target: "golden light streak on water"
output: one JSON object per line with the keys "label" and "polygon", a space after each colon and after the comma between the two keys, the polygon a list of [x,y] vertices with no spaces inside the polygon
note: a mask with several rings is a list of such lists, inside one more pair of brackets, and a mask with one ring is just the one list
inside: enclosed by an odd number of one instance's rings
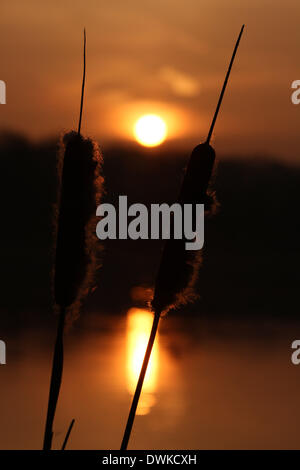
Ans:
{"label": "golden light streak on water", "polygon": [[[127,361],[127,383],[128,391],[133,395],[137,383],[148,341],[151,329],[153,318],[153,314],[146,310],[137,308],[131,308],[128,312],[127,316],[126,337]],[[155,403],[155,393],[157,385],[159,356],[159,336],[157,335],[149,363],[137,411],[138,416],[148,414]]]}

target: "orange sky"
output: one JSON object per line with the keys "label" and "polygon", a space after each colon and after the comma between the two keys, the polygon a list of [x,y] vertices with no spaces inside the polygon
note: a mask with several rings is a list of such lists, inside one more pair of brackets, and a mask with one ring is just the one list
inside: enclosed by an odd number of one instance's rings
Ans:
{"label": "orange sky", "polygon": [[120,139],[132,139],[132,128],[135,119],[143,113],[158,113],[168,121],[170,138],[178,138],[183,145],[194,145],[206,136],[234,43],[242,23],[246,23],[246,29],[238,53],[229,85],[215,130],[214,147],[220,153],[277,155],[295,161],[299,158],[300,141],[299,137],[300,107],[291,104],[291,82],[300,78],[299,50],[300,46],[300,4],[298,0],[181,0],[114,0],[103,2],[96,0],[79,1],[55,0],[42,2],[35,0],[1,0],[0,31],[1,70],[0,77],[7,84],[7,105],[0,105],[0,129],[10,129],[23,132],[35,138],[50,136],[75,126],[77,122],[82,68],[82,29],[87,27],[87,73],[86,96],[82,130],[105,142]]}

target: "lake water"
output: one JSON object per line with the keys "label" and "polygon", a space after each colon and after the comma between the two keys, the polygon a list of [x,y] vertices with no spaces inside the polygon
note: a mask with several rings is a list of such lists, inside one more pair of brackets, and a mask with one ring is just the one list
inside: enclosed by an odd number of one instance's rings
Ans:
{"label": "lake water", "polygon": [[[291,342],[300,337],[300,323],[287,322],[283,325],[258,318],[249,322],[222,320],[211,322],[198,318],[181,318],[170,315],[162,320],[129,445],[129,449],[287,449],[300,448],[298,433],[300,421],[300,368],[291,363]],[[81,329],[75,327],[66,334],[63,383],[55,423],[54,448],[60,447],[71,419],[75,417],[75,424],[68,445],[68,449],[119,449],[135,385],[151,325],[151,315],[145,310],[132,308],[124,317],[90,315]],[[1,389],[0,416],[0,449],[38,449],[42,446],[54,336],[41,331],[28,331],[7,339],[7,365],[0,366]]]}

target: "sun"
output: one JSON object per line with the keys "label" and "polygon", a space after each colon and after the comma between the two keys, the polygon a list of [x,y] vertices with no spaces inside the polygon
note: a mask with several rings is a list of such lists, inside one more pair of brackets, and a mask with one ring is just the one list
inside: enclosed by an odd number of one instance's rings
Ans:
{"label": "sun", "polygon": [[165,139],[167,135],[167,127],[165,122],[160,116],[153,114],[144,115],[137,120],[134,126],[134,134],[137,141],[142,145],[148,147],[154,147],[160,145]]}

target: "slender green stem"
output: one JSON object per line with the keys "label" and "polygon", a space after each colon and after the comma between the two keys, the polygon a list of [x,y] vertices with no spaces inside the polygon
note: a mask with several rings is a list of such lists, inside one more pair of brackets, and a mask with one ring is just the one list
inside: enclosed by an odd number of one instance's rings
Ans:
{"label": "slender green stem", "polygon": [[124,434],[120,450],[126,450],[128,445],[138,404],[144,380],[150,358],[158,327],[160,317],[160,313],[155,313],[154,317],[151,331],[148,343],[143,362],[138,381],[132,402]]}
{"label": "slender green stem", "polygon": [[44,439],[43,450],[51,450],[53,433],[53,425],[58,399],[61,385],[63,368],[63,339],[65,322],[66,310],[63,306],[60,309],[58,325],[52,367],[52,372],[51,377],[49,394],[47,415],[45,429]]}

